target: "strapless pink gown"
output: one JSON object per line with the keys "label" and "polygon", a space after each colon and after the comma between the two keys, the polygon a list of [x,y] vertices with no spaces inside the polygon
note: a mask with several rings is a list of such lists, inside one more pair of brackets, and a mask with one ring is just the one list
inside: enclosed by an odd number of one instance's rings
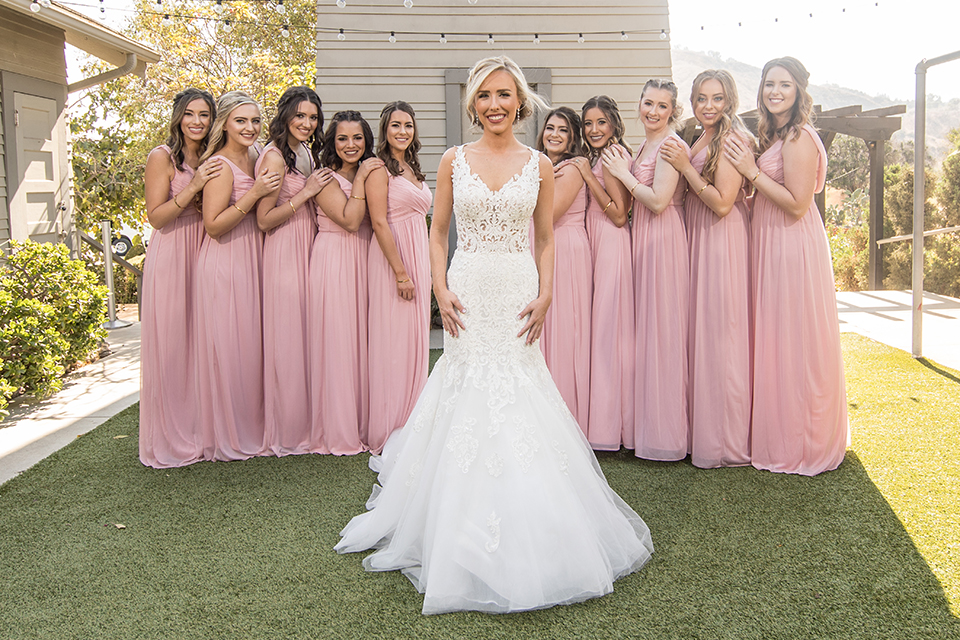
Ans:
{"label": "strapless pink gown", "polygon": [[[261,323],[262,235],[257,226],[255,211],[251,211],[232,229],[218,238],[204,237],[199,256],[197,284],[198,316],[198,386],[200,393],[200,412],[205,444],[204,459],[231,460],[244,459],[262,453],[264,430],[263,367]],[[233,172],[233,190],[229,203],[233,204],[253,187],[254,179],[224,157],[223,168]]]}
{"label": "strapless pink gown", "polygon": [[[587,188],[584,184],[569,209],[554,224],[555,263],[553,286],[553,301],[547,312],[539,342],[547,365],[562,397],[584,433],[588,434],[590,398],[590,347],[591,307],[593,290],[592,263],[589,240],[586,233],[585,216],[587,201]],[[531,246],[532,250],[533,227],[531,223]]]}
{"label": "strapless pink gown", "polygon": [[[633,449],[634,408],[632,398],[634,387],[634,371],[633,356],[635,349],[634,290],[631,260],[630,224],[617,228],[602,211],[604,204],[591,197],[586,212],[586,227],[593,263],[593,294],[591,318],[591,338],[590,393],[587,438],[594,450],[619,450],[621,443]],[[604,184],[602,165],[599,160],[592,170],[600,183]]]}
{"label": "strapless pink gown", "polygon": [[[307,310],[311,420],[311,450],[345,456],[365,450],[361,438],[368,425],[367,312],[368,302],[367,265],[372,233],[369,219],[365,219],[356,233],[347,232],[327,217],[319,207],[315,207],[318,230],[311,251]],[[352,183],[335,172],[336,178],[348,198],[351,193]]]}
{"label": "strapless pink gown", "polygon": [[[689,369],[689,402],[691,437],[691,457],[694,465],[705,468],[750,464],[749,446],[751,398],[750,366],[749,219],[742,189],[731,211],[721,218],[692,191],[687,192],[685,203],[686,225],[690,257]],[[706,147],[691,160],[695,169],[701,173],[707,157]]]}
{"label": "strapless pink gown", "polygon": [[404,300],[397,295],[396,277],[375,236],[371,244],[369,258],[369,338],[370,418],[366,444],[371,452],[379,453],[390,434],[405,424],[426,382],[429,352],[430,295],[431,288],[428,239],[425,217],[432,203],[432,195],[425,181],[419,188],[401,176],[390,176],[389,182],[387,218],[403,263],[415,287],[415,295],[412,301]]}
{"label": "strapless pink gown", "polygon": [[[756,468],[780,472],[813,475],[836,468],[843,460],[849,439],[845,385],[831,256],[821,217],[815,204],[798,220],[761,195],[757,194],[751,225],[751,267],[755,321],[752,432],[752,463]],[[784,183],[782,141],[777,141],[759,159],[759,166],[771,179]],[[800,135],[809,135],[817,145],[820,155],[817,176],[810,176],[819,191],[824,189],[827,157],[816,131],[808,125]]]}
{"label": "strapless pink gown", "polygon": [[[263,333],[265,426],[264,441],[265,453],[280,455],[307,453],[311,451],[311,425],[309,401],[307,334],[307,298],[310,255],[317,229],[313,201],[308,199],[289,219],[266,233],[263,243]],[[276,207],[285,204],[303,188],[307,178],[299,172],[287,170],[285,174]],[[271,146],[264,151],[257,163],[257,172],[269,152],[281,156],[279,149]]]}
{"label": "strapless pink gown", "polygon": [[[143,464],[158,468],[182,466],[203,459],[203,444],[199,424],[196,378],[195,281],[198,256],[204,233],[201,216],[191,201],[183,209],[177,218],[153,233],[146,257],[143,278],[141,336],[141,383],[139,440],[140,458]],[[194,171],[184,164],[184,170],[175,172],[167,198],[172,198],[183,190],[193,178]],[[171,150],[166,145],[158,147],[169,154]]]}
{"label": "strapless pink gown", "polygon": [[[686,184],[681,177],[669,205],[657,216],[638,201],[634,203],[633,224],[633,257],[636,292],[636,385],[633,397],[636,404],[635,425],[635,453],[638,457],[655,460],[681,460],[689,453],[689,428],[687,398],[687,329],[689,302],[689,261],[682,203]],[[665,138],[643,162],[636,163],[633,172],[636,178],[646,186],[653,185],[659,146],[669,138],[680,140],[675,134]]]}

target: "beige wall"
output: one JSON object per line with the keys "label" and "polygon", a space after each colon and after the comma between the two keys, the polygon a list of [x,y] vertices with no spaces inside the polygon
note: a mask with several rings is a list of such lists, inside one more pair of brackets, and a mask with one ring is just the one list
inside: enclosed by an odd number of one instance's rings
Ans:
{"label": "beige wall", "polygon": [[0,69],[59,84],[66,84],[66,68],[63,31],[4,8],[0,8]]}
{"label": "beige wall", "polygon": [[[661,29],[669,30],[667,0],[601,0],[591,3],[580,0],[481,0],[474,6],[463,0],[416,0],[412,9],[406,9],[400,0],[368,0],[338,8],[333,1],[318,4],[317,85],[327,118],[340,109],[356,109],[362,112],[376,132],[380,109],[391,100],[402,99],[411,103],[417,111],[422,147],[421,160],[431,182],[443,151],[454,142],[448,134],[445,71],[470,68],[477,60],[490,55],[509,55],[525,68],[539,68],[549,73],[551,94],[545,96],[553,106],[566,105],[578,110],[587,97],[607,92],[620,103],[631,143],[639,140],[642,131],[635,122],[635,105],[644,82],[651,77],[671,78],[670,40],[658,37]],[[355,30],[397,31],[397,43],[388,43],[388,34],[351,33]],[[620,30],[651,32],[630,34],[627,41],[621,40]],[[533,44],[531,33],[541,33],[540,45]],[[345,28],[345,41],[336,38],[338,28]],[[447,44],[439,43],[439,33],[447,33]],[[488,32],[495,36],[494,46],[486,43]],[[577,33],[584,32],[585,44],[577,43]],[[468,37],[453,35],[468,32],[481,34]],[[615,32],[611,35],[590,35],[590,32]],[[560,37],[546,35],[561,32],[572,34]],[[419,36],[402,32],[422,32]]]}

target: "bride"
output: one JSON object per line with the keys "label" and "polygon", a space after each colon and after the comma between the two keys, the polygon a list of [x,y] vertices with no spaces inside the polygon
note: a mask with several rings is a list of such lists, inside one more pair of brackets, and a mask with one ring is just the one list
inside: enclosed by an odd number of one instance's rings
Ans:
{"label": "bride", "polygon": [[[362,562],[371,571],[401,570],[424,596],[423,614],[468,610],[503,613],[574,603],[611,592],[613,580],[641,568],[654,549],[645,523],[608,485],[589,446],[555,386],[537,343],[551,299],[554,257],[552,231],[553,169],[547,159],[514,138],[513,125],[530,116],[540,100],[531,92],[519,67],[507,56],[480,60],[469,73],[466,108],[483,133],[479,141],[446,151],[440,163],[430,241],[433,284],[446,331],[444,349],[406,425],[390,436],[380,457],[371,457],[371,467],[380,473],[366,512],[350,520],[336,548],[341,553],[378,548]],[[445,274],[451,213],[457,216],[458,245],[449,272]],[[535,263],[528,245],[531,213],[535,228]]]}

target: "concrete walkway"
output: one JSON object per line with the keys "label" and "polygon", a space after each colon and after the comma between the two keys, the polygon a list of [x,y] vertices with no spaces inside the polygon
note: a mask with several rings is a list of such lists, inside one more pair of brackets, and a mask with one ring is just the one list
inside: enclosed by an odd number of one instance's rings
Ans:
{"label": "concrete walkway", "polygon": [[[42,402],[13,403],[10,408],[11,415],[0,424],[0,485],[139,400],[140,374],[140,323],[135,321],[131,327],[111,331],[108,338],[111,354],[69,375],[61,392]],[[907,352],[911,351],[911,295],[909,291],[881,291],[877,292],[841,292],[837,295],[841,331],[852,331]],[[924,297],[923,356],[937,363],[960,371],[960,300],[927,293]],[[431,348],[442,348],[442,332],[436,331],[431,334]],[[120,317],[136,321],[136,307],[121,310]]]}

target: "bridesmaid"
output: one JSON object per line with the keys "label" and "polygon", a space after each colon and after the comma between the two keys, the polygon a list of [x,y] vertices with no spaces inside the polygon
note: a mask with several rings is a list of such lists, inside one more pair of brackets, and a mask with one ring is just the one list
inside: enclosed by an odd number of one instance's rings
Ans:
{"label": "bridesmaid", "polygon": [[222,94],[217,103],[217,117],[212,127],[209,146],[201,159],[221,157],[223,170],[204,187],[202,214],[206,235],[200,250],[197,278],[200,412],[203,427],[206,431],[204,458],[218,460],[244,459],[262,453],[264,436],[263,369],[261,329],[261,261],[262,235],[257,226],[254,208],[260,198],[275,190],[280,184],[280,173],[264,168],[253,178],[258,152],[255,145],[261,130],[260,106],[248,95],[237,90]]}
{"label": "bridesmaid", "polygon": [[559,107],[546,114],[543,127],[537,139],[537,148],[548,157],[558,172],[555,183],[553,222],[555,245],[555,263],[553,287],[553,302],[547,311],[540,339],[540,346],[549,369],[565,402],[585,434],[589,434],[590,356],[590,332],[592,293],[592,259],[585,227],[586,185],[580,172],[569,166],[571,160],[584,156],[581,119],[570,107]]}
{"label": "bridesmaid", "polygon": [[633,287],[628,219],[630,200],[629,190],[601,162],[602,151],[612,145],[620,145],[630,154],[630,148],[624,140],[625,128],[616,102],[608,96],[602,95],[589,99],[582,107],[582,125],[590,160],[578,158],[571,161],[580,172],[589,190],[590,199],[585,216],[593,263],[593,296],[591,316],[591,359],[589,412],[587,438],[593,449],[618,451],[622,442],[629,448],[633,448],[634,407],[631,400],[634,391],[633,354],[635,345]]}
{"label": "bridesmaid", "polygon": [[634,162],[631,175],[626,154],[618,148],[607,149],[603,158],[605,166],[628,187],[635,200],[633,218],[633,261],[635,281],[636,336],[635,357],[636,374],[633,398],[636,404],[634,431],[635,453],[638,457],[655,460],[681,460],[689,453],[689,426],[687,406],[687,322],[689,291],[689,262],[682,207],[685,185],[676,169],[661,157],[660,150],[667,140],[673,140],[685,155],[690,151],[673,130],[680,114],[675,83],[651,79],[645,85],[640,99],[639,116],[645,131],[645,140]]}
{"label": "bridesmaid", "polygon": [[751,270],[755,324],[753,367],[752,462],[756,468],[811,476],[837,467],[842,462],[849,439],[845,385],[831,257],[822,220],[812,197],[824,188],[827,157],[816,130],[810,124],[813,101],[807,90],[809,74],[798,60],[787,56],[766,63],[758,96],[758,139],[761,155],[757,163],[751,148],[735,137],[728,138],[724,149],[740,173],[752,182],[757,191],[751,225]]}
{"label": "bridesmaid", "polygon": [[369,429],[365,443],[371,452],[379,453],[391,432],[403,426],[413,409],[426,382],[429,352],[430,286],[429,245],[425,218],[432,204],[432,195],[420,166],[418,153],[421,148],[413,109],[407,102],[395,101],[385,106],[381,113],[377,156],[383,161],[387,171],[376,171],[367,180],[368,206],[376,242],[371,245],[369,257],[369,347],[370,404]]}
{"label": "bridesmaid", "polygon": [[689,186],[684,203],[690,262],[690,301],[688,343],[689,359],[689,403],[692,463],[699,467],[708,468],[750,464],[749,438],[751,401],[750,367],[749,218],[744,196],[744,179],[723,153],[724,142],[731,136],[752,151],[754,139],[736,114],[739,104],[735,81],[727,71],[707,69],[694,79],[691,95],[694,114],[704,131],[688,155],[684,145],[671,138],[664,143],[660,153],[682,176]]}
{"label": "bridesmaid", "polygon": [[147,158],[145,174],[145,193],[147,217],[154,230],[144,266],[142,306],[141,387],[139,440],[140,458],[143,464],[158,468],[182,466],[203,459],[203,443],[200,435],[195,380],[195,270],[203,234],[202,220],[194,202],[208,180],[220,174],[221,158],[210,158],[201,165],[199,160],[206,148],[211,123],[215,115],[215,102],[210,92],[189,88],[175,95],[167,143],[153,149]]}
{"label": "bridesmaid", "polygon": [[257,173],[264,168],[281,175],[280,188],[261,199],[257,209],[258,227],[266,234],[263,243],[263,334],[265,427],[264,450],[277,456],[311,452],[311,429],[307,364],[307,300],[309,259],[317,229],[313,199],[332,178],[332,171],[319,167],[323,116],[320,98],[312,88],[300,86],[286,90],[277,104],[277,115],[269,126],[269,142],[257,163]]}
{"label": "bridesmaid", "polygon": [[[312,246],[309,268],[307,310],[311,429],[311,451],[340,455],[356,454],[364,450],[362,439],[368,424],[367,324],[367,264],[372,232],[364,201],[362,185],[369,171],[383,163],[372,158],[373,136],[370,126],[357,111],[341,111],[334,115],[324,135],[321,156],[321,165],[333,171],[333,181],[325,186],[315,198],[318,230]],[[362,187],[352,196],[352,184],[355,180]]]}

